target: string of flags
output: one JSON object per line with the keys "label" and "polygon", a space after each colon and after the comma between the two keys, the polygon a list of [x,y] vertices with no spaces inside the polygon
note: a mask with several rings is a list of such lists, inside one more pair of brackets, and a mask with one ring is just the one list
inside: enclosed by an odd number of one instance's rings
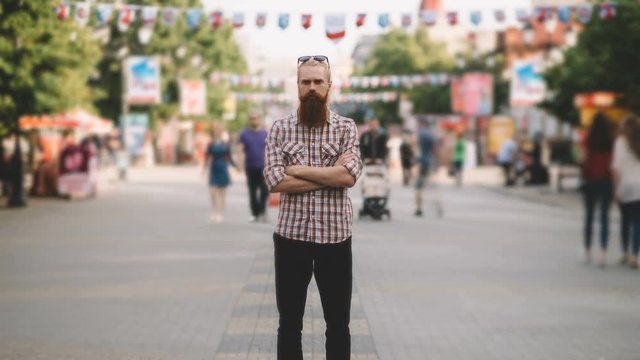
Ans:
{"label": "string of flags", "polygon": [[[185,17],[187,26],[193,30],[205,25],[215,30],[219,28],[227,21],[237,30],[247,25],[248,14],[243,12],[227,14],[219,10],[208,12],[198,8],[159,7],[128,4],[118,4],[79,2],[62,2],[53,6],[57,18],[64,21],[72,18],[79,26],[87,26],[90,21],[93,8],[96,27],[105,27],[115,20],[119,31],[126,32],[139,16],[141,28],[149,33],[158,21],[164,26],[172,26],[181,15]],[[534,21],[545,22],[554,18],[563,23],[574,21],[586,24],[592,20],[595,14],[604,20],[613,20],[617,15],[618,8],[613,1],[599,4],[585,4],[570,6],[551,6],[516,9],[512,15],[500,8],[489,12],[477,10],[468,11],[468,22],[477,27],[490,17],[499,24],[513,19],[523,24]],[[423,24],[427,26],[434,26],[444,19],[450,26],[456,26],[462,22],[464,14],[460,11],[449,11],[445,12],[426,10],[419,13],[401,13],[399,25],[392,22],[390,13],[377,13],[377,25],[383,29],[396,24],[407,29],[415,24]],[[347,14],[338,13],[325,15],[325,34],[330,40],[338,41],[346,35]],[[277,26],[284,31],[291,26],[291,13],[278,13],[276,19]],[[262,29],[269,19],[267,12],[255,12],[252,21],[256,28]],[[313,14],[304,13],[300,15],[300,23],[303,29],[310,29],[314,23]],[[365,12],[356,14],[352,20],[357,28],[364,26],[371,17]]]}
{"label": "string of flags", "polygon": [[[379,92],[353,93],[335,93],[330,96],[330,101],[333,103],[347,103],[345,102],[358,103],[385,102],[393,102],[397,100],[398,96],[397,92],[391,91],[381,91]],[[257,103],[268,103],[291,104],[297,101],[297,99],[289,94],[281,93],[272,93],[266,92],[260,93],[238,92],[232,92],[232,96],[239,102],[245,101]]]}

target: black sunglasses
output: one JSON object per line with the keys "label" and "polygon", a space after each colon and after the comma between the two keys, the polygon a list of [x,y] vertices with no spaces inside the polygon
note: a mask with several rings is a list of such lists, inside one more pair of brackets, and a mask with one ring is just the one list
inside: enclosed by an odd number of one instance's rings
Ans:
{"label": "black sunglasses", "polygon": [[302,65],[303,64],[312,59],[313,59],[319,62],[327,62],[328,67],[330,67],[330,65],[328,57],[324,55],[315,55],[313,56],[302,56],[298,58],[298,66]]}

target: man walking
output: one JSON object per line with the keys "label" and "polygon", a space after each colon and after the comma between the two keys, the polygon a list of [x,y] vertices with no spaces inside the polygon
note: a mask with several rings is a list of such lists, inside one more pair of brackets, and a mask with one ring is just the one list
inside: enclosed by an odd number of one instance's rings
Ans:
{"label": "man walking", "polygon": [[256,114],[252,114],[249,119],[249,127],[243,130],[239,137],[239,141],[243,146],[245,157],[245,170],[247,181],[252,222],[259,221],[266,221],[266,204],[268,196],[268,191],[263,176],[264,164],[265,144],[267,136],[267,132],[262,126],[260,117]]}
{"label": "man walking", "polygon": [[274,234],[276,299],[279,316],[277,351],[279,360],[302,360],[301,339],[307,288],[313,274],[319,290],[326,324],[326,360],[350,360],[350,333],[349,328],[352,285],[352,262],[351,243],[353,211],[347,188],[353,186],[362,172],[357,131],[354,121],[330,111],[328,107],[328,97],[331,81],[329,58],[322,55],[299,57],[298,62],[298,93],[300,104],[297,112],[275,122],[267,137],[264,176],[270,192],[281,192],[280,210]]}
{"label": "man walking", "polygon": [[518,149],[518,146],[513,138],[509,137],[503,141],[498,152],[497,156],[497,160],[498,164],[502,167],[504,175],[504,186],[506,187],[514,185],[515,183],[512,176],[513,166],[514,162],[515,162]]}
{"label": "man walking", "polygon": [[423,213],[423,197],[424,189],[427,183],[429,173],[432,167],[434,161],[436,148],[436,140],[430,130],[430,124],[427,122],[421,124],[418,134],[418,143],[420,151],[418,160],[419,168],[419,174],[416,183],[415,201],[416,205],[415,216],[420,217]]}

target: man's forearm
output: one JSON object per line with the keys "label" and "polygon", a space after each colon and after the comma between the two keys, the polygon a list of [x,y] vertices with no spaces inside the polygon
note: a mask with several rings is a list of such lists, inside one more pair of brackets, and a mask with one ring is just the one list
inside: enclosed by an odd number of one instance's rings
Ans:
{"label": "man's forearm", "polygon": [[284,179],[270,191],[273,192],[296,193],[301,193],[318,190],[326,187],[327,186],[309,180],[300,178],[295,176],[285,175]]}
{"label": "man's forearm", "polygon": [[338,166],[326,167],[296,166],[293,176],[330,187],[348,187],[353,186],[355,180],[346,168],[347,167],[336,165]]}

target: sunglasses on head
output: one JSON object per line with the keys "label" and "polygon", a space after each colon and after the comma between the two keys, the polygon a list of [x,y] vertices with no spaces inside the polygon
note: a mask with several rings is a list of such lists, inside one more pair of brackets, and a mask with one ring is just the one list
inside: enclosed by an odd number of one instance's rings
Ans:
{"label": "sunglasses on head", "polygon": [[299,66],[303,64],[312,59],[313,59],[319,62],[324,62],[326,61],[328,66],[330,67],[329,60],[327,56],[321,55],[316,55],[312,56],[302,56],[298,58],[298,66]]}

